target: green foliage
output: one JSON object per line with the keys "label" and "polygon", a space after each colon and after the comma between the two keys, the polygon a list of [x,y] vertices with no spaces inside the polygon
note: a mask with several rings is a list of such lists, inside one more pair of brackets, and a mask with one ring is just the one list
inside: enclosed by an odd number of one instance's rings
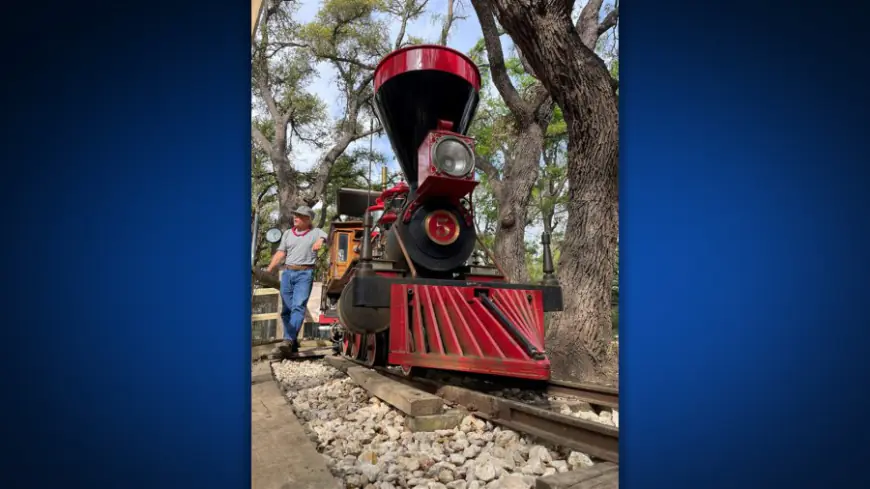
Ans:
{"label": "green foliage", "polygon": [[497,203],[494,197],[489,179],[482,171],[479,175],[480,183],[475,190],[473,196],[476,222],[480,233],[488,247],[491,247],[497,220]]}

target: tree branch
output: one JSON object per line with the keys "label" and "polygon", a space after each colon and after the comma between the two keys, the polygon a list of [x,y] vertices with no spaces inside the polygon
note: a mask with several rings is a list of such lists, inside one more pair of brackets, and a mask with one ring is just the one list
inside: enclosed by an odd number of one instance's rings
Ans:
{"label": "tree branch", "polygon": [[259,193],[256,200],[258,206],[259,206],[263,199],[265,197],[269,190],[270,190],[276,186],[277,185],[273,183],[273,184],[268,185],[262,190]]}
{"label": "tree branch", "polygon": [[492,183],[499,182],[501,179],[499,170],[488,160],[477,154],[475,154],[475,162],[476,166],[482,170]]}
{"label": "tree branch", "polygon": [[478,16],[487,52],[493,82],[510,110],[517,117],[528,117],[531,113],[531,108],[526,104],[513,85],[506,70],[503,51],[494,18],[494,14],[488,0],[472,0],[473,6]]}
{"label": "tree branch", "polygon": [[383,129],[379,124],[376,128],[372,129],[369,130],[362,133],[355,133],[353,141],[354,140],[361,139],[374,134],[381,132]]}
{"label": "tree branch", "polygon": [[268,154],[271,155],[273,152],[273,148],[271,143],[253,123],[251,127],[252,133],[253,138],[254,136],[255,141],[260,148]]}
{"label": "tree branch", "polygon": [[451,27],[454,21],[454,0],[447,0],[447,12],[442,28],[440,36],[439,44],[446,46],[447,44],[447,38]]}
{"label": "tree branch", "polygon": [[531,104],[536,115],[542,107],[543,107],[545,103],[551,102],[551,98],[547,89],[539,81],[531,89],[536,91],[532,99]]}
{"label": "tree branch", "polygon": [[607,14],[598,27],[598,35],[599,37],[605,33],[608,30],[616,25],[619,19],[619,15],[618,6],[611,11]]}
{"label": "tree branch", "polygon": [[292,124],[291,129],[292,133],[300,140],[307,143],[311,144],[321,150],[324,144],[316,138],[306,137],[301,134],[298,130],[296,124]]}
{"label": "tree branch", "polygon": [[599,26],[598,19],[603,2],[603,0],[589,0],[582,10],[575,26],[584,45],[593,50],[594,50],[599,36],[598,29]]}

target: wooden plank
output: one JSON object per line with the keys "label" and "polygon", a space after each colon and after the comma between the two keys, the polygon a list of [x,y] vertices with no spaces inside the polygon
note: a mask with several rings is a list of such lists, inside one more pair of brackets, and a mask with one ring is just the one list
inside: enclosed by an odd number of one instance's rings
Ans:
{"label": "wooden plank", "polygon": [[277,320],[281,318],[281,313],[263,313],[261,314],[254,314],[251,316],[251,320],[254,321]]}
{"label": "wooden plank", "polygon": [[301,350],[293,354],[287,354],[284,358],[288,360],[303,359],[307,359],[319,357],[323,357],[327,355],[331,355],[333,351],[332,348],[314,348],[316,349]]}
{"label": "wooden plank", "polygon": [[372,394],[410,416],[417,416],[437,414],[442,412],[444,403],[443,399],[433,395],[383,376],[371,370],[361,367],[352,367],[347,370],[348,375],[358,384]]}
{"label": "wooden plank", "polygon": [[339,370],[344,373],[348,373],[348,369],[352,368],[356,366],[352,361],[347,360],[340,356],[327,356],[324,360],[333,367]]}
{"label": "wooden plank", "polygon": [[280,291],[278,289],[270,288],[261,288],[259,289],[255,289],[254,291],[254,295],[256,296],[260,296],[271,295],[280,294]]}
{"label": "wooden plank", "polygon": [[595,478],[587,480],[570,487],[569,489],[618,489],[619,485],[619,473],[617,469],[603,474]]}
{"label": "wooden plank", "polygon": [[462,420],[468,413],[462,409],[454,409],[439,414],[419,416],[409,416],[405,417],[405,425],[411,432],[433,432],[439,430],[446,430],[453,429],[460,425]]}
{"label": "wooden plank", "polygon": [[[618,465],[608,462],[602,462],[587,468],[563,473],[559,473],[539,478],[536,481],[535,489],[585,489],[593,487],[603,489],[614,488],[618,488]],[[615,482],[615,485],[609,485]]]}

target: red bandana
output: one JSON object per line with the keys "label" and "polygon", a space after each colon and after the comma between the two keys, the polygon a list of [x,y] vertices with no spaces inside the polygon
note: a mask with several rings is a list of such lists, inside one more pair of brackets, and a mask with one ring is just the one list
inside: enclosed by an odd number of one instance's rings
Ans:
{"label": "red bandana", "polygon": [[292,228],[293,234],[298,237],[304,236],[310,232],[311,230],[311,228],[309,228],[300,234],[301,233],[298,233],[296,227]]}

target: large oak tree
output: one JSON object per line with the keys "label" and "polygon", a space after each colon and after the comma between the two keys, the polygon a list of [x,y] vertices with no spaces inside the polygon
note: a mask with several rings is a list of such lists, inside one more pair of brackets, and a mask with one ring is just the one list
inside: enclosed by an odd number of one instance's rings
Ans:
{"label": "large oak tree", "polygon": [[531,69],[561,109],[566,123],[568,135],[567,158],[569,189],[567,226],[558,267],[558,275],[564,291],[565,310],[554,318],[547,332],[547,346],[555,377],[578,378],[587,376],[606,359],[612,332],[610,300],[618,232],[618,106],[617,85],[603,60],[595,54],[595,44],[601,35],[617,23],[618,7],[601,19],[602,0],[590,0],[583,8],[576,24],[572,21],[573,0],[472,0],[477,8],[492,8],[500,23],[520,50]]}

